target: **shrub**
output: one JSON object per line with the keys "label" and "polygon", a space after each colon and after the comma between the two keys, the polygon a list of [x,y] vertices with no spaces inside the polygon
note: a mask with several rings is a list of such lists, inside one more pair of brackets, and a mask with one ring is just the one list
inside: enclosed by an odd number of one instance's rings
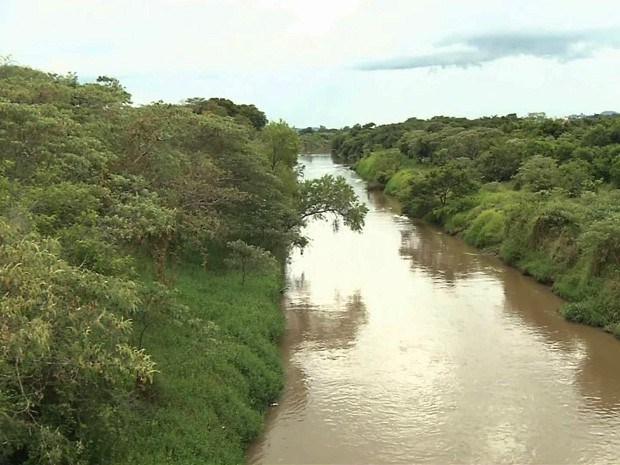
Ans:
{"label": "shrub", "polygon": [[592,176],[590,172],[590,166],[586,161],[577,159],[560,166],[560,185],[567,191],[570,196],[577,197],[586,189],[591,190],[595,189]]}
{"label": "shrub", "polygon": [[505,232],[505,216],[503,212],[491,208],[480,213],[466,231],[464,235],[465,241],[477,247],[483,247],[500,244],[504,238]]}
{"label": "shrub", "polygon": [[566,304],[559,310],[563,317],[572,322],[583,323],[593,326],[601,327],[605,325],[605,319],[595,311],[591,302],[587,301],[583,301],[579,302],[575,302]]}
{"label": "shrub", "polygon": [[390,178],[385,187],[384,192],[389,195],[392,195],[400,199],[405,197],[408,189],[408,185],[410,181],[416,177],[416,171],[411,168],[406,168],[398,171]]}
{"label": "shrub", "polygon": [[393,175],[402,167],[404,160],[404,156],[396,149],[380,150],[372,152],[368,155],[359,160],[355,167],[358,174],[365,180],[377,182],[383,186],[385,186]]}
{"label": "shrub", "polygon": [[573,214],[570,212],[565,204],[557,205],[552,204],[544,209],[542,212],[535,217],[532,230],[532,239],[534,244],[538,244],[550,237],[557,237],[564,229],[569,228],[575,230],[576,222]]}
{"label": "shrub", "polygon": [[448,218],[444,226],[445,230],[450,234],[454,235],[459,233],[467,228],[469,214],[466,212],[461,212],[455,214]]}
{"label": "shrub", "polygon": [[533,277],[539,282],[546,284],[553,284],[558,273],[557,267],[546,257],[542,253],[528,251],[524,254],[517,264],[517,265],[524,273]]}
{"label": "shrub", "polygon": [[556,162],[553,158],[540,155],[535,155],[526,161],[521,165],[515,178],[518,187],[524,187],[534,192],[538,192],[551,189],[557,186],[560,174]]}
{"label": "shrub", "polygon": [[504,260],[510,264],[516,264],[522,257],[526,255],[531,246],[530,241],[531,229],[530,212],[531,208],[527,208],[527,205],[522,204],[518,204],[506,212],[505,233],[505,239],[500,248],[500,255]]}
{"label": "shrub", "polygon": [[151,382],[155,369],[149,356],[129,344],[133,324],[123,315],[130,315],[141,304],[134,282],[104,276],[71,266],[58,257],[58,244],[54,241],[44,241],[32,235],[18,241],[0,246],[1,302],[0,357],[0,463],[23,463],[18,457],[24,457],[27,463],[77,463],[90,454],[96,454],[100,460],[111,449],[118,432],[117,413],[135,386],[141,387]]}
{"label": "shrub", "polygon": [[585,233],[580,236],[578,241],[586,256],[589,264],[591,274],[597,276],[602,275],[606,269],[614,267],[617,268],[620,263],[620,214],[616,213],[605,219],[593,222]]}

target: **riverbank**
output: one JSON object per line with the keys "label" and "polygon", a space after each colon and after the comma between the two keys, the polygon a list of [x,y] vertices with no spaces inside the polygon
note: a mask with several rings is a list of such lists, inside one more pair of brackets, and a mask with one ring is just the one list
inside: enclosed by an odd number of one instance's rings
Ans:
{"label": "riverbank", "polygon": [[183,315],[183,325],[170,314],[159,315],[147,328],[143,340],[143,348],[151,354],[160,372],[155,378],[155,384],[127,410],[124,444],[127,454],[120,463],[138,465],[205,463],[243,463],[245,446],[262,430],[264,411],[283,388],[283,374],[275,343],[283,332],[283,316],[279,306],[280,277],[276,275],[248,275],[242,286],[240,276],[233,272],[207,272],[198,265],[185,264],[178,270],[175,301]]}
{"label": "riverbank", "polygon": [[[586,193],[578,197],[561,196],[547,192],[530,192],[514,189],[510,183],[484,183],[476,190],[447,202],[422,216],[441,227],[448,233],[459,237],[469,244],[501,257],[503,261],[544,284],[550,285],[555,293],[568,301],[559,312],[570,321],[601,327],[620,338],[620,281],[619,277],[620,239],[617,234],[617,219],[608,206],[617,204],[618,190],[601,188],[597,193]],[[417,166],[396,153],[387,151],[382,154],[372,154],[361,159],[353,167],[359,175],[369,183],[379,185],[385,193],[396,197],[402,204],[404,213],[411,217],[419,217],[415,205],[419,200],[413,198],[409,188],[411,182],[424,177],[430,169],[425,166]]]}

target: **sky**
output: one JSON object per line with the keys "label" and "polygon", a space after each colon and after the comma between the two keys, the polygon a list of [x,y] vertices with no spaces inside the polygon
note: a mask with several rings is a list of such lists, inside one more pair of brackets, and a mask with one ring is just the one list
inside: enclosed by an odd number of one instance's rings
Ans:
{"label": "sky", "polygon": [[337,127],[370,122],[378,124],[402,121],[411,117],[426,118],[439,115],[472,117],[540,112],[553,116],[620,110],[620,9],[616,0],[457,0],[111,0],[0,0],[0,56],[9,56],[13,62],[55,73],[76,72],[84,83],[101,75],[117,77],[132,95],[136,105],[160,100],[175,103],[191,97],[226,97],[238,103],[253,103],[272,120],[284,119],[296,127],[318,126]]}

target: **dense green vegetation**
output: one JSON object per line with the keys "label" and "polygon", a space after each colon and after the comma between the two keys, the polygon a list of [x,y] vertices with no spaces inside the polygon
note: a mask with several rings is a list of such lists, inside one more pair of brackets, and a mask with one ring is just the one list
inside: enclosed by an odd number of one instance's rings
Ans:
{"label": "dense green vegetation", "polygon": [[304,154],[313,154],[330,153],[331,149],[331,144],[332,138],[336,135],[338,131],[334,129],[328,129],[322,126],[320,128],[316,129],[310,127],[299,130],[300,142],[301,143],[300,152]]}
{"label": "dense green vegetation", "polygon": [[363,178],[398,198],[407,214],[440,224],[450,233],[459,235],[470,244],[487,249],[542,282],[552,285],[555,292],[569,301],[560,312],[570,320],[603,327],[620,337],[620,169],[620,116],[596,116],[566,120],[550,119],[538,114],[523,119],[513,115],[475,119],[437,117],[427,120],[410,119],[402,123],[379,126],[371,124],[342,129],[333,139],[333,152],[339,158],[350,163]]}
{"label": "dense green vegetation", "polygon": [[185,307],[184,321],[171,324],[167,316],[155,318],[144,337],[144,348],[157,362],[158,373],[145,401],[136,402],[125,413],[125,425],[122,445],[125,453],[118,462],[135,465],[148,464],[228,463],[244,462],[243,446],[253,439],[262,428],[262,416],[269,402],[275,399],[283,386],[283,378],[275,343],[283,328],[282,312],[274,303],[281,284],[275,274],[249,275],[242,287],[238,275],[208,272],[198,265],[185,264],[179,268],[176,285],[177,302]]}
{"label": "dense green vegetation", "polygon": [[362,228],[365,210],[342,179],[298,180],[296,169],[299,135],[283,121],[268,123],[265,115],[252,105],[238,105],[225,99],[190,99],[179,105],[159,103],[136,107],[118,80],[106,76],[82,85],[74,75],[59,76],[11,64],[0,66],[0,346],[0,464],[161,463],[234,463],[243,460],[243,448],[261,428],[261,413],[282,387],[282,376],[274,344],[283,327],[277,303],[282,267],[291,247],[306,243],[301,230],[310,217],[334,216],[355,230]]}

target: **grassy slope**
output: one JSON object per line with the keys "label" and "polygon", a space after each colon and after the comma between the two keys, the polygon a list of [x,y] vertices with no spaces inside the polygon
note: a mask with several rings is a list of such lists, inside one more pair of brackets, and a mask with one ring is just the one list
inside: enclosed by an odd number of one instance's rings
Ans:
{"label": "grassy slope", "polygon": [[268,403],[276,397],[283,387],[283,376],[275,344],[283,329],[283,317],[278,305],[278,276],[248,276],[244,286],[236,273],[217,274],[205,272],[200,266],[184,265],[179,271],[177,281],[178,301],[188,307],[189,324],[181,325],[161,316],[147,331],[144,346],[158,364],[159,371],[153,391],[146,399],[128,413],[130,435],[125,446],[130,454],[123,462],[131,465],[154,464],[243,463],[245,446],[262,430],[262,417]]}
{"label": "grassy slope", "polygon": [[394,150],[385,150],[378,152],[373,152],[360,159],[353,167],[358,175],[363,179],[368,182],[371,187],[377,187],[384,188],[386,194],[401,198],[406,192],[408,182],[413,178],[422,176],[431,169],[424,165],[417,165],[412,161],[405,158]]}

